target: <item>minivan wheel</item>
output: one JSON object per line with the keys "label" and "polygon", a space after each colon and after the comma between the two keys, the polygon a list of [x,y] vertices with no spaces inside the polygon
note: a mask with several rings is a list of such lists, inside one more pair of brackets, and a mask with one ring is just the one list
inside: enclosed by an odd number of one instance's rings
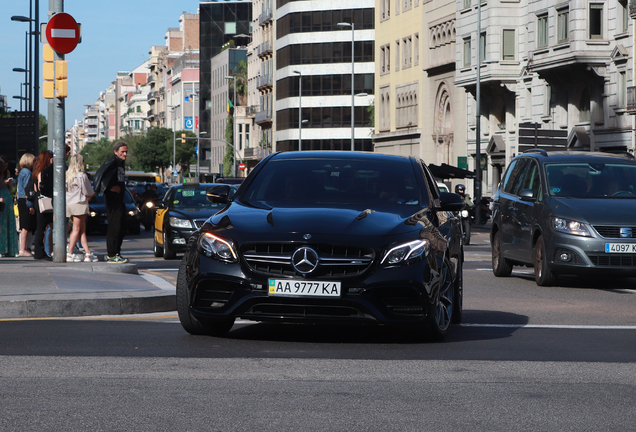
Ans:
{"label": "minivan wheel", "polygon": [[442,267],[440,270],[439,281],[439,286],[434,298],[433,309],[433,318],[430,323],[429,336],[432,341],[441,341],[446,337],[453,319],[454,312],[453,310],[455,303],[454,299],[455,289],[450,268],[450,263],[445,258]]}
{"label": "minivan wheel", "polygon": [[556,275],[550,270],[547,264],[547,259],[544,241],[542,236],[539,236],[535,245],[534,264],[534,274],[537,285],[542,286],[549,286],[554,285],[557,279]]}
{"label": "minivan wheel", "polygon": [[492,246],[492,262],[493,272],[496,277],[509,277],[512,271],[512,266],[508,260],[502,257],[501,250],[501,245],[498,231],[493,235]]}

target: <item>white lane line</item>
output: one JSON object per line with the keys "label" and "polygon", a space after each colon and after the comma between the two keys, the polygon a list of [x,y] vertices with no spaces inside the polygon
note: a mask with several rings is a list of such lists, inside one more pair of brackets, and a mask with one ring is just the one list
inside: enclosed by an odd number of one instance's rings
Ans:
{"label": "white lane line", "polygon": [[163,290],[172,292],[176,292],[176,287],[160,277],[155,275],[141,272],[140,275],[146,280],[157,287]]}
{"label": "white lane line", "polygon": [[178,270],[178,268],[162,268],[158,269],[151,269],[152,271],[165,272],[175,271],[176,273]]}
{"label": "white lane line", "polygon": [[465,327],[473,327],[496,328],[519,328],[542,329],[571,329],[594,330],[636,330],[636,326],[622,326],[610,325],[606,326],[594,325],[549,325],[527,324],[479,324],[463,323],[458,326]]}

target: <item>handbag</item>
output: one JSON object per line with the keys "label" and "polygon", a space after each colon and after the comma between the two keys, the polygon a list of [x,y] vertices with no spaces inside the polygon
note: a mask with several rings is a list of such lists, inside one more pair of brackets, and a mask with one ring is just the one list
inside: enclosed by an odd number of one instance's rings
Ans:
{"label": "handbag", "polygon": [[53,211],[53,205],[52,198],[47,197],[42,195],[41,194],[38,198],[38,205],[40,213],[49,213]]}

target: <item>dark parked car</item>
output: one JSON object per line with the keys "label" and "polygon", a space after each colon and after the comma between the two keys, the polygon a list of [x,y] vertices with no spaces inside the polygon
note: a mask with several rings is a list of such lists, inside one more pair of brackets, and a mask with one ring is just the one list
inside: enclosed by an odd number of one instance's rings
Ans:
{"label": "dark parked car", "polygon": [[583,275],[590,274],[636,275],[636,162],[632,156],[603,153],[575,152],[546,152],[542,150],[531,150],[520,155],[511,162],[493,199],[493,216],[491,236],[493,273],[500,277],[510,276],[513,265],[533,266],[536,283],[541,286],[554,284],[559,274]]}
{"label": "dark parked car", "polygon": [[[89,202],[89,214],[86,220],[87,233],[98,232],[106,233],[107,229],[107,217],[105,205],[105,197],[102,195],[94,195]],[[131,234],[140,234],[140,226],[139,211],[133,200],[132,196],[127,189],[125,193],[124,201],[126,209],[126,220],[127,232]]]}
{"label": "dark parked car", "polygon": [[[154,220],[154,255],[166,259],[174,259],[177,253],[184,252],[187,248],[187,241],[190,236],[205,223],[207,219],[223,208],[225,204],[212,203],[207,199],[207,194],[210,189],[219,185],[214,183],[187,183],[171,186],[164,198],[157,203],[156,216]],[[235,192],[238,186],[232,185],[230,191]]]}
{"label": "dark parked car", "polygon": [[190,239],[178,273],[177,304],[181,324],[189,333],[221,335],[230,330],[236,318],[273,322],[375,324],[407,325],[437,339],[445,338],[451,324],[461,320],[463,251],[460,226],[451,212],[459,210],[463,204],[458,194],[440,193],[425,163],[417,158],[353,152],[284,152],[271,155],[261,161],[230,200],[230,185],[219,185],[212,190],[210,200],[229,204],[205,223]]}

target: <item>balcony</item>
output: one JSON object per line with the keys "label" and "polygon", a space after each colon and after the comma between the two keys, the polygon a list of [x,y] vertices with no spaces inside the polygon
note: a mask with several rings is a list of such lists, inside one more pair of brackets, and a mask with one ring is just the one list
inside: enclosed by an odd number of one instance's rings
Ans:
{"label": "balcony", "polygon": [[256,113],[254,121],[258,124],[261,125],[267,125],[272,123],[272,112],[271,108],[269,109],[263,110]]}
{"label": "balcony", "polygon": [[273,79],[271,75],[263,75],[257,78],[257,86],[258,90],[263,90],[272,89],[273,87]]}
{"label": "balcony", "polygon": [[261,108],[257,105],[251,105],[253,106],[248,106],[246,110],[246,115],[249,116],[254,116],[260,109]]}
{"label": "balcony", "polygon": [[636,19],[636,0],[631,0],[629,3],[629,12],[630,16],[632,19]]}
{"label": "balcony", "polygon": [[151,91],[150,93],[149,91],[147,98],[149,104],[154,104],[157,96],[157,92],[155,91]]}
{"label": "balcony", "polygon": [[272,21],[273,16],[272,11],[273,10],[267,10],[265,11],[259,15],[259,26],[262,26]]}
{"label": "balcony", "polygon": [[151,109],[146,112],[148,120],[152,121],[154,119],[155,115],[155,110],[153,109]]}
{"label": "balcony", "polygon": [[636,87],[627,87],[627,100],[626,109],[627,113],[632,114],[632,115],[636,114]]}
{"label": "balcony", "polygon": [[270,41],[269,40],[260,44],[257,48],[257,55],[261,58],[265,57],[273,55],[272,54],[272,49],[270,45]]}
{"label": "balcony", "polygon": [[244,149],[244,159],[249,160],[261,160],[270,154],[270,150],[259,147],[250,147]]}

